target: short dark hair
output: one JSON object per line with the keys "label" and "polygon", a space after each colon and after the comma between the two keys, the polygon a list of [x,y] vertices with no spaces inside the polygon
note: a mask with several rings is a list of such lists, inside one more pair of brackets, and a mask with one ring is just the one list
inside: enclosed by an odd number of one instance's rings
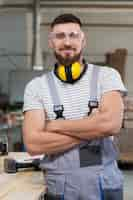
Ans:
{"label": "short dark hair", "polygon": [[59,24],[70,23],[74,23],[79,24],[80,28],[82,25],[81,20],[76,16],[70,13],[64,13],[66,14],[62,14],[56,17],[51,24],[51,28],[52,28],[56,25]]}

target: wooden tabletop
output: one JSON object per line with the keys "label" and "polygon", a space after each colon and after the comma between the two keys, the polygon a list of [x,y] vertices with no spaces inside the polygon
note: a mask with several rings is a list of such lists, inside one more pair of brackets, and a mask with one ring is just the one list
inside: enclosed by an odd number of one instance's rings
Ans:
{"label": "wooden tabletop", "polygon": [[[5,173],[3,167],[3,161],[6,157],[10,157],[15,159],[18,160],[26,158],[26,159],[31,158],[27,153],[16,153],[12,152],[7,155],[9,156],[0,156],[0,200],[38,200],[39,195],[45,190],[44,176],[43,175],[41,171],[34,171],[30,169],[22,170],[12,174]],[[119,158],[119,160],[131,162],[133,162],[133,154],[128,152],[127,154],[121,154]]]}
{"label": "wooden tabletop", "polygon": [[[5,157],[6,156],[0,156],[0,200],[37,200],[39,196],[44,190],[45,188],[44,179],[43,175],[41,171],[34,171],[31,169],[22,170],[14,174],[9,174],[4,172],[3,165],[3,161]],[[23,158],[23,156],[30,157],[25,153],[9,153],[8,157],[9,156],[15,158]]]}

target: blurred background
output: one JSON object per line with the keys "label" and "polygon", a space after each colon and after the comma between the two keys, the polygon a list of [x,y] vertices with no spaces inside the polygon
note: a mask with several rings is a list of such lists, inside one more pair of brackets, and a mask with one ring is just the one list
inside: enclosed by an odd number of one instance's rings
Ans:
{"label": "blurred background", "polygon": [[123,123],[123,127],[119,136],[116,140],[120,150],[119,162],[124,169],[125,181],[125,200],[133,200],[133,193],[131,189],[131,184],[133,184],[132,168],[133,160],[133,77],[133,8],[133,4],[132,0],[128,1],[120,0],[109,0],[103,1],[99,0],[95,1],[87,0],[34,0],[0,0],[0,140],[4,143],[8,143],[8,151],[25,151],[21,131],[21,127],[23,119],[22,111],[24,90],[26,83],[34,77],[43,73],[44,73],[52,68],[55,62],[52,53],[48,47],[48,38],[49,26],[52,20],[58,15],[67,12],[73,13],[80,17],[83,24],[83,28],[85,32],[87,40],[87,44],[84,52],[84,56],[88,62],[116,68],[120,73],[123,81],[128,90],[128,96],[124,99],[125,105],[125,113]]}

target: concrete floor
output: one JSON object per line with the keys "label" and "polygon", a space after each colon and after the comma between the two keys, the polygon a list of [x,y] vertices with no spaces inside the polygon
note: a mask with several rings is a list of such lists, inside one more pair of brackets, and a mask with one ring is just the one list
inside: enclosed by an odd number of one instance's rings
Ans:
{"label": "concrete floor", "polygon": [[124,200],[133,200],[133,170],[125,170],[123,171],[124,177]]}

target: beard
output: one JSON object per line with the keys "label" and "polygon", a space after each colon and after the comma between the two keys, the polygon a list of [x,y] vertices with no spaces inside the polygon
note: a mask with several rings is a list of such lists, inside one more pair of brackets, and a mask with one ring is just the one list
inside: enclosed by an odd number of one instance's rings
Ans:
{"label": "beard", "polygon": [[77,54],[76,54],[72,57],[64,57],[59,54],[55,52],[54,53],[57,60],[61,65],[68,66],[73,64],[74,63],[79,61],[81,57],[82,52],[81,51]]}

